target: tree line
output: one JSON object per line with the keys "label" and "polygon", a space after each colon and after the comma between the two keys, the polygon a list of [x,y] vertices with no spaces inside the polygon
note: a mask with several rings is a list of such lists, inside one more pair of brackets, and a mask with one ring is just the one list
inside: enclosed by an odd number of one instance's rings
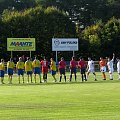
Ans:
{"label": "tree line", "polygon": [[[101,56],[108,56],[115,51],[119,56],[120,40],[120,15],[118,14],[120,2],[118,0],[114,1],[106,0],[103,1],[99,0],[90,1],[86,0],[75,0],[71,1],[63,0],[65,1],[59,0],[4,0],[0,0],[0,15],[1,13],[0,20],[0,46],[1,56],[4,57],[10,56],[6,49],[6,39],[9,37],[32,37],[36,38],[36,47],[37,51],[32,54],[46,55],[49,58],[55,54],[52,51],[51,44],[51,40],[53,37],[58,38],[79,38],[79,50],[76,54],[76,57],[83,56],[91,56],[97,59]],[[68,60],[72,56],[72,52],[67,52],[67,57],[65,52],[58,52],[58,57],[63,56]],[[15,55],[19,53],[15,52]],[[24,54],[28,54],[26,51]]]}

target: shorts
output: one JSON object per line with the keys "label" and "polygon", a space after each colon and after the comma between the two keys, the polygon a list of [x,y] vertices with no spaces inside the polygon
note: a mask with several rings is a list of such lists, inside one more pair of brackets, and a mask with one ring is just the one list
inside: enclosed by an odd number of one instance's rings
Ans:
{"label": "shorts", "polygon": [[65,68],[60,68],[59,70],[60,74],[64,74],[65,76]]}
{"label": "shorts", "polygon": [[44,68],[43,70],[42,68],[42,73],[48,73],[48,68]]}
{"label": "shorts", "polygon": [[70,72],[72,75],[73,73],[76,74],[76,68],[72,68],[71,67]]}
{"label": "shorts", "polygon": [[4,77],[4,71],[2,70],[0,70],[0,77]]}
{"label": "shorts", "polygon": [[93,69],[88,69],[88,72],[91,73],[95,73],[95,70]]}
{"label": "shorts", "polygon": [[52,75],[56,75],[56,71],[53,71],[52,69],[51,73]]}
{"label": "shorts", "polygon": [[85,68],[81,68],[81,72],[80,70],[81,74],[85,74],[86,70]]}
{"label": "shorts", "polygon": [[109,73],[113,73],[114,71],[113,67],[112,69],[111,67],[109,70]]}
{"label": "shorts", "polygon": [[26,74],[28,75],[32,75],[32,71],[27,71]]}
{"label": "shorts", "polygon": [[34,74],[40,74],[41,72],[39,67],[35,67],[37,68],[34,68]]}
{"label": "shorts", "polygon": [[18,69],[18,75],[24,75],[24,70],[22,69]]}
{"label": "shorts", "polygon": [[12,68],[8,68],[7,71],[8,75],[13,75],[13,69]]}
{"label": "shorts", "polygon": [[100,71],[102,72],[106,72],[106,67],[104,66],[102,67],[101,67]]}

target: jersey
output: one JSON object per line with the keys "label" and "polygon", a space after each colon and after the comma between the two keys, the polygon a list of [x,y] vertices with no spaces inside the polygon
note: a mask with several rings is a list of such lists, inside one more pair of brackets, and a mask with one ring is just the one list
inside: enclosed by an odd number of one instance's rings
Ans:
{"label": "jersey", "polygon": [[84,60],[80,60],[78,63],[78,66],[81,68],[86,68],[86,62]]}
{"label": "jersey", "polygon": [[7,64],[7,68],[9,68],[13,69],[15,65],[14,66],[14,62],[8,61]]}
{"label": "jersey", "polygon": [[0,70],[4,71],[5,70],[4,63],[1,62],[0,65]]}
{"label": "jersey", "polygon": [[106,59],[104,59],[100,61],[99,62],[100,67],[102,67],[106,66]]}
{"label": "jersey", "polygon": [[48,72],[48,61],[44,60],[41,61],[42,69],[43,74],[44,72]]}
{"label": "jersey", "polygon": [[51,69],[52,71],[56,71],[56,62],[55,61],[51,61]]}
{"label": "jersey", "polygon": [[20,61],[18,61],[16,65],[16,68],[19,69],[24,69],[24,62]]}
{"label": "jersey", "polygon": [[120,59],[117,63],[117,70],[119,74],[120,72]]}
{"label": "jersey", "polygon": [[59,62],[59,69],[65,69],[66,65],[65,61],[63,60]]}
{"label": "jersey", "polygon": [[77,64],[77,61],[73,60],[71,60],[70,63],[70,68],[76,68]]}
{"label": "jersey", "polygon": [[89,61],[88,62],[88,69],[90,70],[94,70],[94,62],[95,61],[91,60]]}
{"label": "jersey", "polygon": [[109,70],[112,69],[113,69],[113,64],[114,60],[113,59],[109,61],[108,60],[107,65]]}
{"label": "jersey", "polygon": [[33,68],[38,68],[36,67],[40,68],[40,61],[38,60],[34,60],[32,63]]}
{"label": "jersey", "polygon": [[31,71],[32,71],[32,62],[30,61],[26,61],[25,64],[25,70],[26,72]]}

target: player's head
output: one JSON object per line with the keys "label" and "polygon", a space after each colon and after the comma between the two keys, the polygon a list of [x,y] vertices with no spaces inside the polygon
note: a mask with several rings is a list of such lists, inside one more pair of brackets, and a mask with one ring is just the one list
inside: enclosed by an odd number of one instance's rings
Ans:
{"label": "player's head", "polygon": [[64,60],[63,56],[62,58],[61,56],[61,61]]}
{"label": "player's head", "polygon": [[79,59],[81,60],[85,60],[84,59],[81,55]]}
{"label": "player's head", "polygon": [[89,56],[88,58],[89,62],[91,59]]}
{"label": "player's head", "polygon": [[22,61],[22,57],[19,57],[19,61]]}
{"label": "player's head", "polygon": [[100,60],[103,60],[103,57],[100,57]]}
{"label": "player's head", "polygon": [[51,58],[50,61],[53,61],[55,59]]}
{"label": "player's head", "polygon": [[107,60],[110,61],[111,59],[112,58],[108,57]]}
{"label": "player's head", "polygon": [[73,55],[72,60],[75,60],[75,57]]}
{"label": "player's head", "polygon": [[36,55],[34,59],[35,59],[36,61],[37,57]]}
{"label": "player's head", "polygon": [[30,59],[30,57],[27,57],[28,62]]}
{"label": "player's head", "polygon": [[45,55],[43,59],[46,60],[46,59]]}
{"label": "player's head", "polygon": [[4,59],[1,59],[1,62],[4,62]]}
{"label": "player's head", "polygon": [[12,57],[11,59],[10,57],[10,61],[13,61]]}
{"label": "player's head", "polygon": [[118,62],[120,59],[118,56],[116,59]]}

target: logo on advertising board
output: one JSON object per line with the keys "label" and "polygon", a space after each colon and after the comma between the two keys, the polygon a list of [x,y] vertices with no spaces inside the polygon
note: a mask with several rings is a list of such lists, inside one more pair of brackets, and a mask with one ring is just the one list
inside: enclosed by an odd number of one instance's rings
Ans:
{"label": "logo on advertising board", "polygon": [[52,41],[52,51],[78,51],[78,39],[76,38],[53,38]]}
{"label": "logo on advertising board", "polygon": [[32,46],[32,42],[12,42],[11,41],[10,46],[20,46],[25,47]]}
{"label": "logo on advertising board", "polygon": [[55,39],[54,44],[57,46],[59,46],[60,42],[58,39]]}
{"label": "logo on advertising board", "polygon": [[35,38],[7,38],[7,51],[35,51],[36,47],[35,40]]}

